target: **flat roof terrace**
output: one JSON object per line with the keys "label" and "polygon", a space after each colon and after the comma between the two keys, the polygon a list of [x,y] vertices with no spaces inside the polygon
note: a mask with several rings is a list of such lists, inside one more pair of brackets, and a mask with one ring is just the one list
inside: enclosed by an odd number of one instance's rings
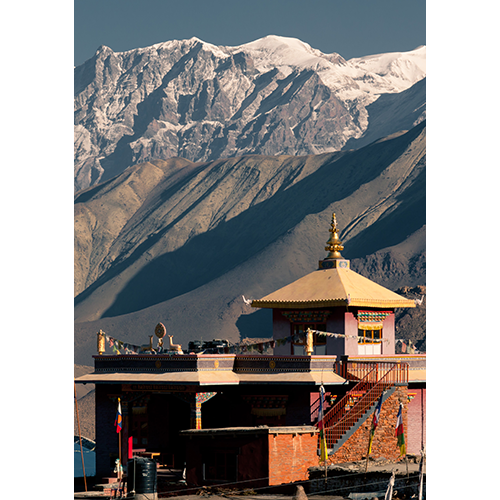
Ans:
{"label": "flat roof terrace", "polygon": [[343,384],[347,381],[337,373],[337,356],[284,356],[262,355],[208,354],[173,355],[161,354],[125,355],[104,355],[94,356],[94,372],[77,378],[76,383],[163,384],[177,384],[198,386],[260,384],[311,385],[318,386],[322,384]]}
{"label": "flat roof terrace", "polygon": [[[314,356],[301,356],[230,354],[193,354],[185,355],[153,354],[123,354],[119,355],[94,355],[94,372],[80,377],[74,380],[78,383],[111,384],[159,384],[191,386],[244,385],[308,385],[313,386],[343,384],[349,383],[342,376],[342,362],[335,356],[322,355]],[[348,358],[350,369],[361,363],[392,363],[408,365],[408,383],[426,383],[426,354],[415,355],[359,356]]]}

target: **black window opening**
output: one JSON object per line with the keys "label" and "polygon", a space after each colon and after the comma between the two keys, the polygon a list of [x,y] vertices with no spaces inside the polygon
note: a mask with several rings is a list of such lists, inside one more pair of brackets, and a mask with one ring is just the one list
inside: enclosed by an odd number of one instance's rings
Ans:
{"label": "black window opening", "polygon": [[149,446],[148,437],[148,417],[146,411],[146,407],[142,407],[138,408],[134,407],[132,410],[130,432],[134,449],[145,449]]}
{"label": "black window opening", "polygon": [[[291,344],[291,355],[306,355],[306,337],[308,329],[326,332],[326,323],[293,323],[291,325],[291,329],[294,339]],[[323,335],[313,332],[313,355],[326,355],[326,335]]]}

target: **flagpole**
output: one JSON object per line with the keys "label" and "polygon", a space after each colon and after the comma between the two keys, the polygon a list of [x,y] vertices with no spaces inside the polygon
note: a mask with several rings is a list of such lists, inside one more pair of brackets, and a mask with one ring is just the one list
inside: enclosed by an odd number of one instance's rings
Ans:
{"label": "flagpole", "polygon": [[[408,458],[407,455],[406,445],[404,445],[405,459],[406,467],[407,477],[409,477]],[[403,437],[403,443],[405,443],[404,436],[404,426],[402,431]],[[404,404],[400,403],[401,410],[403,410],[403,405]]]}
{"label": "flagpole", "polygon": [[400,448],[400,456],[405,456],[406,469],[407,473],[407,477],[409,477],[408,462],[407,454],[404,436],[403,413],[403,403],[400,401],[398,415],[396,425],[396,429],[397,443]]}
{"label": "flagpole", "polygon": [[[325,479],[324,477],[325,485],[325,492],[327,488],[327,469],[328,453],[326,440],[326,436],[324,424],[324,406],[325,400],[324,396],[325,392],[323,384],[322,386],[321,384],[319,394],[319,404],[318,425],[320,432],[320,462],[323,461],[324,465]],[[310,331],[308,328],[308,332]]]}
{"label": "flagpole", "polygon": [[121,480],[121,431],[120,429],[119,436],[119,456],[118,473],[118,478],[120,482]]}
{"label": "flagpole", "polygon": [[423,496],[423,471],[425,456],[425,445],[421,452],[421,457],[419,475],[419,487],[418,500],[422,500]]}
{"label": "flagpole", "polygon": [[366,463],[365,469],[365,473],[367,473],[368,465],[369,458],[372,438],[372,432],[370,428],[369,435],[369,440],[367,452]]}
{"label": "flagpole", "polygon": [[386,491],[385,498],[384,500],[392,500],[393,496],[395,480],[395,469],[393,469],[392,472],[391,477],[389,481],[388,487]]}
{"label": "flagpole", "polygon": [[366,462],[365,473],[367,472],[368,466],[369,456],[371,452],[371,447],[376,427],[377,427],[380,416],[381,408],[383,400],[384,392],[382,390],[379,401],[375,410],[373,414],[373,417],[369,435],[369,440],[367,453]]}
{"label": "flagpole", "polygon": [[[119,454],[118,473],[118,479],[120,483],[121,481],[121,472],[122,468],[121,466],[122,462],[121,449],[121,426],[120,426],[118,434],[119,440]],[[118,398],[118,402],[120,405],[120,398]]]}

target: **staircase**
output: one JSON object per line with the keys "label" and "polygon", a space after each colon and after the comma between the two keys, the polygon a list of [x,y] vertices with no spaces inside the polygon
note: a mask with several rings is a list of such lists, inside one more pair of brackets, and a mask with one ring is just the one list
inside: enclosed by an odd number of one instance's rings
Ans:
{"label": "staircase", "polygon": [[395,391],[397,385],[404,385],[408,383],[408,365],[404,363],[372,362],[346,362],[336,366],[338,374],[346,379],[355,383],[354,387],[350,390],[324,415],[323,424],[329,456],[335,453],[366,420],[374,411],[381,396],[386,399]]}

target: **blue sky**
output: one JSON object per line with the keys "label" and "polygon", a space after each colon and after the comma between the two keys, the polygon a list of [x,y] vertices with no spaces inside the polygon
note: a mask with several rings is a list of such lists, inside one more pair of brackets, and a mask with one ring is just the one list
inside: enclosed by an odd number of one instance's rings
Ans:
{"label": "blue sky", "polygon": [[169,40],[196,37],[216,45],[239,45],[272,34],[298,38],[325,53],[337,52],[347,59],[355,57],[384,52],[411,50],[426,43],[426,0],[195,0],[74,0],[74,43],[75,65],[79,65],[93,56],[97,48],[103,44],[118,52]]}

